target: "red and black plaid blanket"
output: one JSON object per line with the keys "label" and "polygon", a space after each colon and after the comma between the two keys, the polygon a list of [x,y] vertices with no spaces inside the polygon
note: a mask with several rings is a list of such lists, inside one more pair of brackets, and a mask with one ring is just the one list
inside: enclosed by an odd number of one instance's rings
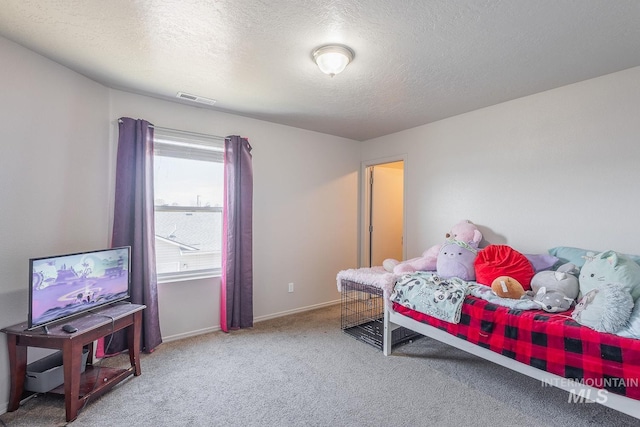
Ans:
{"label": "red and black plaid blanket", "polygon": [[621,337],[617,335],[599,332],[580,325],[570,317],[570,312],[555,314],[537,310],[517,310],[497,305],[473,296],[467,296],[463,305],[460,323],[455,324],[440,320],[415,311],[396,303],[392,304],[394,311],[443,330],[453,335],[536,368],[597,388],[605,389],[611,392],[640,400],[640,340]]}

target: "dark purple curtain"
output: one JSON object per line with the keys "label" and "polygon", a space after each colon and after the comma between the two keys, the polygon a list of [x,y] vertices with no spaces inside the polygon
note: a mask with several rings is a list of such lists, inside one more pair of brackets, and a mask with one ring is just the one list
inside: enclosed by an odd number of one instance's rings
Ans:
{"label": "dark purple curtain", "polygon": [[[142,337],[141,348],[146,352],[151,352],[162,342],[159,323],[156,273],[155,268],[155,247],[153,177],[153,129],[147,121],[121,117],[119,121],[119,136],[117,152],[116,179],[112,247],[131,246],[131,280],[132,292],[131,303],[147,305],[143,314]],[[104,340],[110,346],[104,350],[106,354],[115,354],[127,349],[126,337],[125,333],[115,333],[111,342]]]}
{"label": "dark purple curtain", "polygon": [[223,246],[222,261],[221,296],[221,329],[226,332],[233,329],[253,327],[253,320],[252,223],[252,201],[253,195],[251,146],[246,138],[242,138],[238,136],[230,136],[225,139],[224,168]]}

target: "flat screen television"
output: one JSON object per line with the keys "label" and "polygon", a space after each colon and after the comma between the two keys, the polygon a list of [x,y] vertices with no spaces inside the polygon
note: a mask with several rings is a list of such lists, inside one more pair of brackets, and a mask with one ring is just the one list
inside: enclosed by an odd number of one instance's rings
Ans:
{"label": "flat screen television", "polygon": [[38,258],[29,259],[30,278],[28,330],[44,326],[62,319],[69,318],[101,306],[128,299],[130,295],[130,246],[108,249]]}

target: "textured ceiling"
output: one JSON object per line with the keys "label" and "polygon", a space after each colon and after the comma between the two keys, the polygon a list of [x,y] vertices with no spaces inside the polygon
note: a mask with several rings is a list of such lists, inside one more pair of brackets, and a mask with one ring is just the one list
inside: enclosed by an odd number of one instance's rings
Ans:
{"label": "textured ceiling", "polygon": [[[494,104],[628,68],[640,65],[640,1],[634,0],[248,0],[0,0],[0,35],[1,35],[110,87],[174,100],[178,91],[215,99],[213,109],[358,140],[366,140]],[[311,59],[311,50],[326,43],[339,43],[351,46],[357,56],[343,73],[333,78],[321,73]]]}

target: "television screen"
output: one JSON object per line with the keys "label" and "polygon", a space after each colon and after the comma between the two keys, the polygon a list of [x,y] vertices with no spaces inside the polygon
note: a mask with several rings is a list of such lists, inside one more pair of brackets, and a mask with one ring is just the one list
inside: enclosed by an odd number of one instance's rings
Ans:
{"label": "television screen", "polygon": [[28,328],[33,329],[64,318],[70,317],[100,306],[129,298],[130,294],[130,247],[122,247],[88,252],[30,259],[30,283]]}

